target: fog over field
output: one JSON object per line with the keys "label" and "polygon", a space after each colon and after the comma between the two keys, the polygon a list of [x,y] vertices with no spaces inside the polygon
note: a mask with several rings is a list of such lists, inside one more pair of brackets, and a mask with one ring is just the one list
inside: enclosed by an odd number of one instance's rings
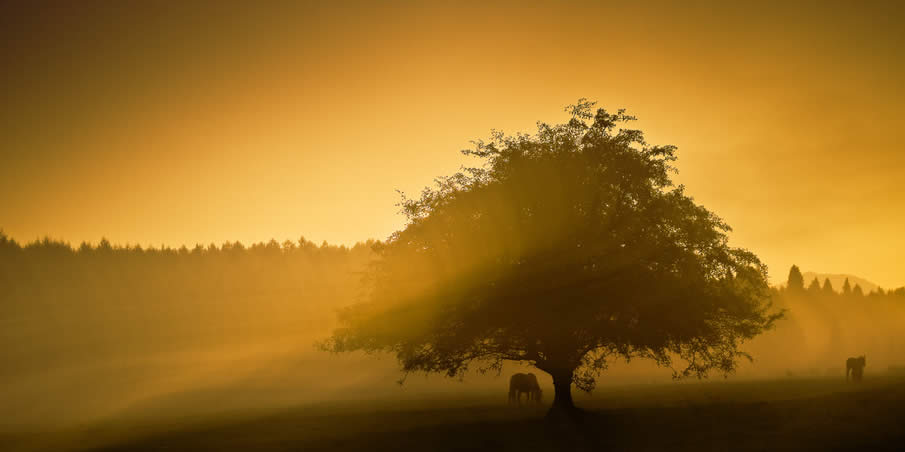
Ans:
{"label": "fog over field", "polygon": [[[374,256],[371,241],[350,248],[314,244],[305,240],[263,243],[246,247],[235,243],[189,249],[145,249],[102,243],[74,247],[50,239],[22,245],[3,235],[0,239],[0,340],[3,365],[0,369],[0,428],[8,432],[59,429],[113,419],[166,418],[243,411],[267,411],[301,405],[370,400],[399,404],[432,397],[465,399],[496,394],[504,405],[509,374],[529,369],[508,363],[500,376],[471,372],[463,379],[411,374],[400,387],[400,375],[395,359],[388,355],[333,355],[315,347],[335,328],[337,309],[360,300],[361,279]],[[844,380],[846,357],[867,354],[866,375],[880,375],[904,366],[902,325],[905,320],[905,295],[902,290],[856,296],[823,290],[774,291],[775,306],[789,311],[775,328],[742,347],[753,355],[754,363],[743,364],[730,381],[824,376]],[[601,375],[600,387],[644,383],[671,383],[671,371],[644,360],[616,361]],[[552,396],[550,377],[535,369],[545,390]]]}

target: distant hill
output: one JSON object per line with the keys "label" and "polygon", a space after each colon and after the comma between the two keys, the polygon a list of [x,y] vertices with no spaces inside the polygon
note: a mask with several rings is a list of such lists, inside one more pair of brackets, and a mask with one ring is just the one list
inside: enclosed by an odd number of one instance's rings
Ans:
{"label": "distant hill", "polygon": [[[805,287],[807,287],[815,277],[816,277],[822,286],[825,279],[829,279],[835,291],[841,292],[845,279],[848,278],[851,286],[853,287],[857,284],[860,285],[865,294],[877,288],[878,285],[862,278],[853,275],[841,274],[829,274],[809,272],[802,272]],[[782,286],[785,286],[785,281],[783,281]]]}

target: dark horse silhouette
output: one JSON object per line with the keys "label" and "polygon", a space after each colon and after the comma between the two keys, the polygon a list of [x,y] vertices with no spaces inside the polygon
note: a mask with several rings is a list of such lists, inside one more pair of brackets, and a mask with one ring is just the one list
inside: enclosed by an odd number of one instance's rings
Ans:
{"label": "dark horse silhouette", "polygon": [[863,354],[862,356],[856,358],[854,357],[848,358],[846,362],[846,380],[848,381],[850,373],[853,381],[861,381],[863,377],[863,370],[866,364],[866,358]]}
{"label": "dark horse silhouette", "polygon": [[521,397],[522,393],[527,393],[527,401],[533,400],[536,404],[541,404],[542,393],[536,377],[533,373],[515,373],[510,379],[510,384],[508,398],[510,404],[516,402],[521,406]]}

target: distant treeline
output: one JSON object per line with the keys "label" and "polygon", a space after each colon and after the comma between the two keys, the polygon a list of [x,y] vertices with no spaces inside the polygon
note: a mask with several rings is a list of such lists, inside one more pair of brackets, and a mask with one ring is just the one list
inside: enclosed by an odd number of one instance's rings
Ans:
{"label": "distant treeline", "polygon": [[[215,244],[204,245],[198,244],[190,249],[184,245],[178,248],[165,246],[144,248],[139,245],[113,245],[105,238],[96,244],[83,242],[77,247],[73,247],[70,243],[46,237],[23,245],[8,236],[0,229],[0,258],[7,264],[12,259],[28,258],[30,262],[56,260],[78,257],[133,257],[137,256],[160,257],[192,256],[221,257],[266,256],[271,257],[279,255],[311,261],[321,259],[343,259],[352,255],[369,255],[377,241],[373,240],[357,243],[351,247],[331,245],[325,241],[319,246],[303,237],[296,241],[286,240],[281,243],[275,240],[255,243],[247,246],[239,242],[226,242],[219,246]],[[21,264],[26,262],[16,260],[15,264]]]}
{"label": "distant treeline", "polygon": [[[149,360],[165,354],[222,350],[268,344],[295,344],[301,353],[314,354],[313,342],[326,337],[335,324],[335,310],[361,299],[361,280],[374,257],[375,242],[369,241],[350,247],[313,243],[307,240],[243,244],[236,242],[188,248],[117,246],[104,239],[95,244],[83,243],[76,247],[60,240],[44,239],[21,245],[0,231],[0,361],[0,384],[25,383],[40,374],[113,361],[125,365],[139,358]],[[905,348],[905,337],[901,333],[905,318],[905,287],[888,291],[877,289],[865,294],[858,285],[835,290],[829,282],[813,281],[806,287],[797,266],[792,268],[787,286],[773,289],[775,305],[788,311],[775,330],[749,344],[757,370],[818,369],[840,368],[846,355],[869,354],[868,372],[880,365],[904,365],[897,352]],[[153,365],[165,370],[170,362],[136,364],[134,373],[148,375]]]}
{"label": "distant treeline", "polygon": [[843,376],[845,358],[852,356],[868,355],[867,374],[885,372],[888,368],[905,364],[905,357],[900,353],[905,347],[905,287],[892,290],[875,289],[866,294],[858,284],[852,286],[846,278],[840,290],[835,290],[828,278],[822,284],[816,278],[806,286],[798,266],[792,266],[785,287],[774,288],[773,301],[778,307],[786,310],[786,318],[777,323],[776,329],[753,341],[753,350],[760,371],[766,366],[775,371],[795,374]]}
{"label": "distant treeline", "polygon": [[834,288],[829,278],[825,278],[822,284],[815,276],[805,288],[805,282],[802,274],[799,268],[794,264],[790,270],[786,285],[784,286],[784,290],[792,294],[805,294],[814,297],[840,295],[854,299],[866,296],[873,298],[884,297],[899,297],[905,300],[905,286],[899,288],[886,291],[880,287],[875,288],[866,294],[859,284],[851,285],[847,277],[839,291]]}
{"label": "distant treeline", "polygon": [[169,290],[206,287],[231,292],[235,290],[259,292],[275,288],[296,289],[301,293],[320,290],[331,282],[348,283],[353,275],[361,275],[365,265],[371,258],[375,241],[359,243],[352,247],[330,245],[325,242],[319,246],[303,238],[295,242],[287,240],[281,243],[274,240],[247,245],[237,242],[227,242],[219,246],[212,244],[190,248],[150,247],[113,245],[106,238],[95,244],[83,242],[76,248],[66,242],[46,238],[21,245],[0,231],[0,293],[7,296],[34,281],[40,281],[45,288],[73,288],[100,282],[109,287],[126,286],[136,289],[156,289],[164,287]]}
{"label": "distant treeline", "polygon": [[317,245],[307,240],[258,243],[246,246],[238,242],[188,248],[117,246],[104,239],[96,244],[83,243],[76,248],[65,242],[45,238],[21,245],[0,231],[0,361],[0,377],[46,370],[55,367],[106,359],[112,356],[135,356],[178,350],[253,344],[270,340],[298,338],[299,347],[310,349],[312,340],[328,333],[337,309],[356,300],[362,276],[373,255],[373,241],[349,246]]}

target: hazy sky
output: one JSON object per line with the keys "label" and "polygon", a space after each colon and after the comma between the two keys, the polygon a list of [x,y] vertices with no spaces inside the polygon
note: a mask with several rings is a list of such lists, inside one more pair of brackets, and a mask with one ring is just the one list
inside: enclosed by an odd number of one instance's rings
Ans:
{"label": "hazy sky", "polygon": [[596,99],[606,108],[628,107],[653,143],[679,145],[679,183],[734,227],[733,244],[752,249],[770,265],[772,278],[782,280],[792,262],[812,271],[855,273],[887,287],[905,285],[905,97],[905,9],[902,2],[693,2],[626,5],[633,2],[459,2],[441,7],[425,2],[322,3],[230,2],[61,2],[57,7],[22,1],[0,5],[0,57],[3,109],[0,118],[0,228],[21,242],[46,235],[75,243],[108,237],[112,242],[166,245],[299,238],[350,244],[368,238],[383,238],[402,225],[395,189],[412,192],[469,162],[456,151],[495,128],[510,132],[531,129],[537,120],[562,121],[561,107],[581,97]]}

